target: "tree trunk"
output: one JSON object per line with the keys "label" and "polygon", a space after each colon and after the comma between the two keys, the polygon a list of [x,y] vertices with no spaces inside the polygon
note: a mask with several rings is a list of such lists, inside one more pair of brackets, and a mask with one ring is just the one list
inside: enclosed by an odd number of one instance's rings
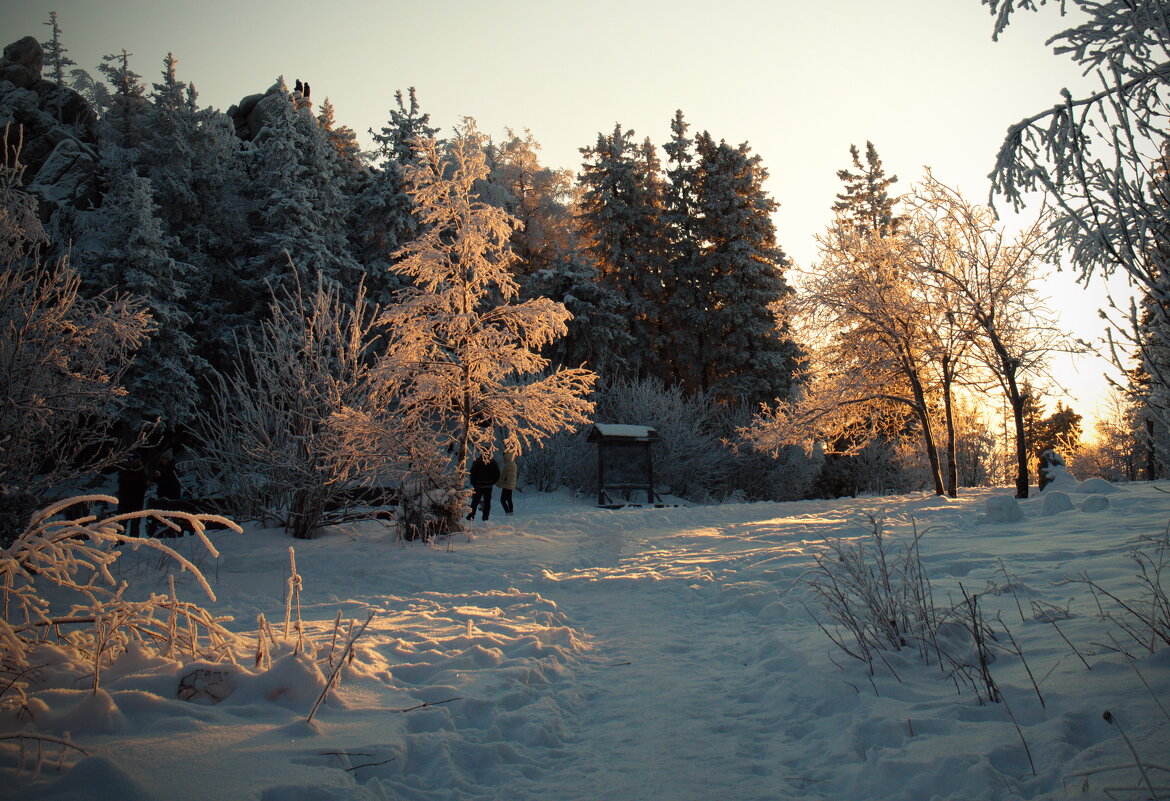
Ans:
{"label": "tree trunk", "polygon": [[957,491],[958,479],[956,434],[953,415],[952,380],[950,376],[946,374],[946,368],[944,364],[944,373],[943,388],[945,419],[947,438],[947,470],[946,481],[947,495],[953,498],[957,497]]}
{"label": "tree trunk", "polygon": [[1146,443],[1147,450],[1146,459],[1146,476],[1148,481],[1154,481],[1157,477],[1157,459],[1155,449],[1154,426],[1154,422],[1152,418],[1147,417],[1145,421]]}
{"label": "tree trunk", "polygon": [[1006,388],[1009,402],[1013,411],[1015,431],[1017,472],[1016,477],[1016,497],[1022,499],[1029,498],[1029,478],[1027,444],[1024,423],[1024,398],[1021,394],[1017,380],[1018,360],[1012,358],[995,330],[989,325],[982,326],[989,338],[1001,365],[1003,384]]}
{"label": "tree trunk", "polygon": [[1024,422],[1024,411],[1025,399],[1019,391],[1014,374],[1009,373],[1006,378],[1009,391],[1009,401],[1013,411],[1015,434],[1017,471],[1016,482],[1016,497],[1022,499],[1029,497],[1030,480],[1029,475],[1027,445]]}
{"label": "tree trunk", "polygon": [[915,400],[915,410],[922,426],[924,443],[937,495],[942,496],[946,495],[942,477],[941,467],[938,452],[929,418],[928,409],[923,388],[916,376],[909,376]]}

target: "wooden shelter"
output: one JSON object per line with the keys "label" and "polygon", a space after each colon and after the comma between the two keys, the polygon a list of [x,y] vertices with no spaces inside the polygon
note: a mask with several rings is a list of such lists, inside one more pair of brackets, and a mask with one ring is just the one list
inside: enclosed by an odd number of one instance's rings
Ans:
{"label": "wooden shelter", "polygon": [[594,425],[586,440],[598,444],[598,506],[617,507],[629,502],[632,492],[643,491],[647,492],[647,504],[661,501],[654,489],[653,460],[651,450],[653,443],[662,440],[655,429],[647,426],[601,423]]}

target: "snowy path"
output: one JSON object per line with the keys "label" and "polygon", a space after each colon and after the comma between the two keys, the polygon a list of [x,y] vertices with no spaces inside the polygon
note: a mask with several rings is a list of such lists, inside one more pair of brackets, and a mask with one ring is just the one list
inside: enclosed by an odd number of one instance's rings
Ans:
{"label": "snowy path", "polygon": [[[680,537],[669,513],[632,513],[629,517],[652,528],[582,537],[582,551],[569,560],[579,565],[560,573],[546,573],[539,589],[593,641],[577,681],[577,734],[566,746],[567,753],[530,790],[533,798],[588,799],[723,799],[745,801],[783,797],[791,785],[775,773],[774,715],[759,707],[758,664],[764,630],[754,613],[777,597],[774,583],[743,582],[762,562],[775,572],[775,545],[728,537],[725,530],[690,529]],[[786,540],[800,539],[798,525],[783,532]],[[747,597],[747,615],[736,601]]]}
{"label": "snowy path", "polygon": [[[601,591],[572,604],[566,597],[557,602],[595,638],[596,649],[580,682],[581,704],[580,736],[569,745],[570,757],[548,778],[552,787],[577,786],[579,793],[563,800],[600,798],[613,799],[665,798],[688,799],[775,797],[760,786],[760,777],[768,772],[756,763],[750,736],[735,719],[748,714],[754,699],[744,694],[742,679],[746,667],[739,649],[721,649],[712,655],[703,646],[725,622],[702,614],[669,592],[645,593],[618,599]],[[628,621],[639,617],[657,631],[654,639],[629,637]],[[566,770],[576,774],[576,781],[567,781]]]}

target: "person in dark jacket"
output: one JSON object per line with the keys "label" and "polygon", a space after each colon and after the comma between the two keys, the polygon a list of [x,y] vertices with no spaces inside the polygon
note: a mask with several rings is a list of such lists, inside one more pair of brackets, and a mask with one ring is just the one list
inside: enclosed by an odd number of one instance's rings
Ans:
{"label": "person in dark jacket", "polygon": [[160,455],[155,477],[157,498],[162,499],[180,499],[182,495],[181,483],[177,473],[176,463],[173,456],[168,452]]}
{"label": "person in dark jacket", "polygon": [[474,518],[477,508],[482,501],[482,519],[487,522],[490,514],[492,491],[494,486],[500,477],[500,469],[498,464],[485,453],[481,452],[477,460],[470,469],[470,479],[473,490],[471,505],[471,511],[466,518],[470,520]]}
{"label": "person in dark jacket", "polygon": [[[140,455],[136,451],[130,453],[118,472],[118,515],[143,510],[146,491],[149,484],[149,479]],[[140,526],[141,518],[135,518],[126,522],[125,532],[134,538],[140,536]]]}

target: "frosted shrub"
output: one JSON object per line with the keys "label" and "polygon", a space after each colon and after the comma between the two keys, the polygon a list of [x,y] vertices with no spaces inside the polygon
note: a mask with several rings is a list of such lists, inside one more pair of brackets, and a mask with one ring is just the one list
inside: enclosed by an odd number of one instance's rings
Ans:
{"label": "frosted shrub", "polygon": [[150,318],[142,304],[127,297],[86,299],[80,296],[80,278],[66,265],[32,264],[0,265],[0,373],[0,474],[0,545],[8,539],[48,493],[118,462],[124,452],[109,441],[109,422],[120,412],[126,394],[120,383],[136,348],[142,344],[151,329]]}
{"label": "frosted shrub", "polygon": [[[635,380],[619,379],[597,389],[594,395],[596,421],[651,426],[663,439],[652,446],[656,490],[699,502],[715,499],[794,499],[803,497],[815,473],[819,458],[809,458],[798,448],[785,449],[778,457],[741,451],[723,440],[751,417],[743,407],[720,407],[703,394],[686,394],[678,386],[668,387],[656,379]],[[597,447],[586,441],[588,426],[571,433],[562,433],[546,441],[540,449],[524,455],[524,478],[542,492],[565,487],[584,494],[597,492]]]}
{"label": "frosted shrub", "polygon": [[0,708],[25,704],[25,694],[44,648],[64,649],[70,656],[69,663],[87,666],[86,680],[95,692],[99,689],[103,667],[132,647],[146,648],[164,656],[213,661],[232,660],[238,640],[223,624],[226,619],[215,617],[195,604],[178,600],[172,580],[167,594],[153,593],[138,601],[129,597],[129,584],[116,579],[110,570],[124,552],[114,546],[151,548],[192,576],[212,601],[215,596],[197,565],[158,539],[138,539],[124,534],[125,522],[134,517],[151,517],[174,529],[188,527],[209,555],[219,555],[203,531],[209,522],[242,531],[235,523],[219,516],[150,510],[101,518],[85,514],[72,518],[58,518],[66,510],[94,503],[117,504],[116,497],[97,495],[71,498],[38,511],[11,544],[0,552],[0,597],[5,611],[0,628]]}
{"label": "frosted shrub", "polygon": [[[718,438],[717,415],[711,402],[704,395],[687,395],[678,387],[667,387],[656,379],[635,380],[619,379],[597,389],[593,396],[596,422],[644,425],[655,428],[663,440],[652,446],[655,484],[657,491],[699,501],[708,500],[721,489],[730,470],[731,455]],[[563,433],[546,441],[540,448],[524,456],[524,473],[527,480],[543,492],[565,487],[574,491],[592,494],[597,491],[597,446],[586,441],[587,425],[573,433]]]}
{"label": "frosted shrub", "polygon": [[421,540],[429,542],[460,530],[469,502],[469,492],[458,481],[456,475],[446,468],[447,461],[435,455],[430,458],[422,457],[415,460],[412,470],[402,479],[399,488],[399,503],[394,520],[398,535],[406,540]]}
{"label": "frosted shrub", "polygon": [[724,411],[719,427],[732,442],[732,452],[729,456],[729,463],[723,486],[717,491],[720,497],[739,500],[765,500],[788,501],[806,498],[824,463],[823,451],[815,447],[810,455],[797,445],[778,448],[775,455],[755,451],[735,433],[747,426],[753,414],[747,406],[738,406]]}
{"label": "frosted shrub", "polygon": [[576,431],[562,432],[549,438],[538,448],[523,456],[523,476],[525,481],[540,492],[552,492],[564,487],[578,494],[596,490],[597,474],[597,460],[594,446],[586,442],[587,426]]}
{"label": "frosted shrub", "polygon": [[[240,344],[237,363],[229,374],[219,376],[208,407],[199,418],[199,431],[206,457],[199,464],[203,480],[225,496],[234,515],[277,521],[296,538],[312,538],[321,526],[348,518],[346,491],[364,476],[382,474],[395,459],[386,435],[395,429],[388,413],[369,402],[372,348],[377,339],[372,326],[378,308],[366,303],[364,289],[359,286],[354,304],[343,302],[339,290],[319,278],[312,294],[297,291],[274,298],[269,318]],[[368,436],[375,429],[381,436]]]}

